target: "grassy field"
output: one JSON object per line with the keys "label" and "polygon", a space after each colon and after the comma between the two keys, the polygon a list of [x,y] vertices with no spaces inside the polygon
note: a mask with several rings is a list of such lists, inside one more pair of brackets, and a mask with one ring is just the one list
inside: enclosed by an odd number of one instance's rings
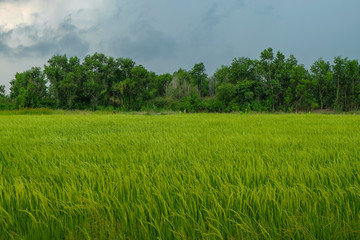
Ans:
{"label": "grassy field", "polygon": [[58,115],[10,115],[0,116],[0,239],[360,239],[360,115],[313,115],[306,114],[260,115],[218,114],[186,114],[149,116],[119,114],[107,115],[84,114]]}

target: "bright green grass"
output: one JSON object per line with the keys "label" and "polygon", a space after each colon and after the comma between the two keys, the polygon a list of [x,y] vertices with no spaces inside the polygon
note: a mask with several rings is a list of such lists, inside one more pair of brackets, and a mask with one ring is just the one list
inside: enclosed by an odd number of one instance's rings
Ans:
{"label": "bright green grass", "polygon": [[161,116],[111,115],[87,115],[0,116],[0,239],[332,239],[360,239],[360,116],[342,115],[275,115],[185,114]]}

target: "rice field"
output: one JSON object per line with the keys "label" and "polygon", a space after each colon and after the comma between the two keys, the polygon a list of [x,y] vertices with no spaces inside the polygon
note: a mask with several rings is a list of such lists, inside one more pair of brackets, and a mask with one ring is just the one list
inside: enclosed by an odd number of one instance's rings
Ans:
{"label": "rice field", "polygon": [[281,115],[199,114],[152,115],[106,114],[76,114],[72,115],[57,114],[53,115],[0,115],[0,239],[360,239],[360,115],[333,115],[285,114]]}

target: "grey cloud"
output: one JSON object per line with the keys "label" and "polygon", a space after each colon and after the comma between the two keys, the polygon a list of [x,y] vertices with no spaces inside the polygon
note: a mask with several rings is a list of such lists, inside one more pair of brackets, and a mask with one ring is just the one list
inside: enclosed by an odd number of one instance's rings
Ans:
{"label": "grey cloud", "polygon": [[[215,25],[220,23],[222,19],[228,17],[235,8],[233,6],[226,4],[219,4],[218,2],[214,2],[207,11],[202,19],[202,24],[201,28],[205,26],[205,30],[212,29]],[[238,1],[236,2],[241,4],[237,7],[242,7],[244,6],[242,1]]]}
{"label": "grey cloud", "polygon": [[204,22],[207,27],[211,27],[220,22],[221,18],[225,17],[224,16],[228,15],[229,11],[228,9],[225,13],[222,13],[220,14],[216,12],[219,7],[219,4],[217,3],[213,3],[211,7],[208,10],[203,19],[203,24]]}
{"label": "grey cloud", "polygon": [[9,51],[10,47],[6,44],[7,38],[8,40],[10,36],[11,38],[12,30],[6,31],[3,30],[1,26],[0,27],[0,53],[5,53],[6,56]]}
{"label": "grey cloud", "polygon": [[232,4],[226,3],[213,2],[208,9],[204,12],[203,16],[199,22],[190,26],[191,30],[191,35],[188,47],[193,48],[205,48],[212,44],[215,40],[217,36],[216,35],[216,28],[221,25],[222,21],[230,16],[232,12],[236,9],[245,7],[244,2],[239,0],[237,1],[232,1],[231,0]]}
{"label": "grey cloud", "polygon": [[1,40],[0,42],[0,52],[8,52],[9,50],[9,49],[8,45],[4,44]]}
{"label": "grey cloud", "polygon": [[63,52],[68,54],[69,55],[82,57],[83,56],[88,52],[89,48],[89,43],[83,40],[79,35],[70,33],[62,37],[58,42],[57,50],[59,53]]}
{"label": "grey cloud", "polygon": [[58,30],[64,31],[67,32],[76,32],[77,28],[76,27],[72,22],[71,15],[68,15],[63,22],[59,24]]}
{"label": "grey cloud", "polygon": [[203,17],[201,22],[200,23],[199,27],[203,29],[203,31],[211,31],[214,27],[222,22],[222,20],[226,19],[226,18],[230,17],[233,12],[234,11],[241,8],[242,9],[246,7],[244,1],[240,0],[231,0],[224,3],[220,3],[217,1],[213,2],[211,6],[208,8]]}
{"label": "grey cloud", "polygon": [[158,31],[148,24],[146,22],[140,21],[132,27],[131,33],[127,36],[121,37],[109,43],[108,48],[111,52],[117,56],[129,56],[134,57],[140,60],[149,60],[155,58],[160,58],[175,57],[177,45],[176,41],[171,37],[166,35],[162,32]]}
{"label": "grey cloud", "polygon": [[39,41],[38,43],[34,44],[31,46],[25,46],[21,45],[15,48],[9,48],[9,55],[13,57],[39,57],[48,55],[55,46],[55,43],[54,43],[50,41]]}
{"label": "grey cloud", "polygon": [[[68,16],[56,29],[50,28],[40,29],[38,25],[20,26],[10,31],[2,31],[0,27],[0,54],[6,56],[14,58],[21,57],[42,57],[59,53],[63,54],[64,53],[70,55],[83,56],[89,51],[89,43],[80,36],[79,31],[76,26],[71,23],[71,16]],[[12,48],[6,43],[11,40],[15,33],[20,33],[28,38],[32,40],[33,44],[29,46],[20,45]]]}
{"label": "grey cloud", "polygon": [[260,6],[254,10],[254,12],[260,15],[265,15],[270,14],[274,12],[275,8],[274,6],[269,4],[269,5]]}
{"label": "grey cloud", "polygon": [[0,41],[3,42],[9,39],[11,36],[13,32],[13,30],[4,30],[2,26],[0,26]]}
{"label": "grey cloud", "polygon": [[0,3],[7,2],[12,2],[10,3],[19,2],[27,2],[31,0],[0,0]]}
{"label": "grey cloud", "polygon": [[[280,0],[276,1],[260,0],[256,1],[246,0],[224,0],[172,1],[162,0],[154,1],[140,0],[136,1],[118,0],[109,0],[98,6],[99,1],[88,0],[87,4],[69,4],[69,0],[48,5],[63,8],[50,17],[42,12],[33,15],[34,22],[45,24],[58,21],[60,14],[72,13],[74,17],[68,16],[59,24],[53,28],[36,25],[20,26],[10,32],[0,28],[0,60],[14,63],[13,69],[19,69],[17,63],[20,59],[30,65],[36,60],[45,59],[55,53],[81,56],[96,51],[117,57],[129,57],[151,69],[162,72],[170,71],[180,67],[190,68],[196,62],[203,61],[210,74],[223,64],[229,64],[234,57],[246,56],[257,59],[261,51],[270,46],[286,55],[293,54],[303,63],[308,65],[321,56],[330,60],[333,56],[341,55],[357,59],[360,53],[359,45],[360,33],[356,31],[358,19],[357,11],[360,6],[360,1],[350,0],[345,4],[337,0],[301,1]],[[26,36],[33,44],[29,46],[19,46],[12,49],[8,44],[17,36]],[[34,0],[18,0],[15,4],[25,1],[31,2]],[[14,1],[0,0],[1,3]],[[23,56],[29,56],[26,60]]]}

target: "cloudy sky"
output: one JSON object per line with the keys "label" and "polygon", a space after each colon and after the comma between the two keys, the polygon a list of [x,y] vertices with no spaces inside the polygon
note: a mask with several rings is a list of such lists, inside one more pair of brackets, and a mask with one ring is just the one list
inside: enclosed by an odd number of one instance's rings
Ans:
{"label": "cloudy sky", "polygon": [[53,54],[65,54],[82,58],[97,51],[113,57],[129,57],[156,73],[173,72],[180,68],[191,69],[195,63],[204,62],[209,75],[213,74],[221,65],[229,65],[234,57],[246,56],[252,58],[258,58],[263,49],[270,47],[287,55],[294,54],[297,59],[308,67],[319,57],[329,60],[336,56],[348,57],[352,59],[360,59],[360,18],[359,14],[360,0],[151,0],[32,0],[0,0],[0,84],[5,84],[9,89],[9,82],[17,72],[22,72],[34,66],[43,66]]}

